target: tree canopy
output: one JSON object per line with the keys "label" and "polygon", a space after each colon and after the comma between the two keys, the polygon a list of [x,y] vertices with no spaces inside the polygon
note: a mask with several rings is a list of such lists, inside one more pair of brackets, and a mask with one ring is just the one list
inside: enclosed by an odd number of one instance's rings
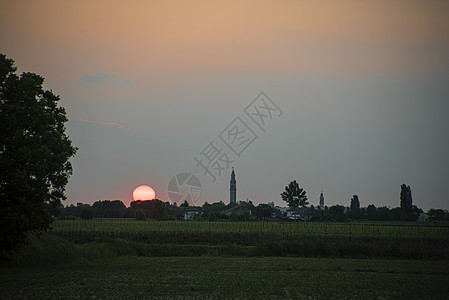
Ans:
{"label": "tree canopy", "polygon": [[296,180],[292,180],[285,188],[285,190],[281,195],[282,200],[286,201],[289,207],[296,207],[301,206],[303,207],[309,204],[307,200],[307,198],[306,193],[304,189],[299,187],[299,185]]}
{"label": "tree canopy", "polygon": [[413,208],[412,201],[411,188],[405,184],[401,184],[400,199],[400,205],[402,213],[402,219],[405,220],[410,220]]}
{"label": "tree canopy", "polygon": [[51,207],[57,207],[65,197],[65,187],[72,172],[72,167],[69,159],[76,154],[76,149],[65,133],[65,124],[68,120],[64,108],[58,106],[59,97],[51,91],[43,89],[44,78],[34,73],[24,73],[18,76],[12,59],[8,59],[5,55],[0,54],[0,180],[0,251],[8,251],[14,249],[24,241],[28,231],[44,230],[48,229],[52,221],[52,217],[49,212]]}
{"label": "tree canopy", "polygon": [[353,195],[353,196],[351,200],[350,206],[351,212],[351,218],[354,219],[359,219],[360,217],[360,204],[359,200],[358,195]]}

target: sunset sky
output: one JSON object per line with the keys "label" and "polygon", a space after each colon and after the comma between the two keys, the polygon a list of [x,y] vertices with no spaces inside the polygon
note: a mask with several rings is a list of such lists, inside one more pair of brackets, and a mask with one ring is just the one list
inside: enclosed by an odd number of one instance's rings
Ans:
{"label": "sunset sky", "polygon": [[[46,78],[45,87],[60,95],[68,114],[67,133],[79,150],[73,161],[74,172],[67,187],[68,200],[63,204],[92,203],[98,200],[119,199],[129,206],[135,186],[146,184],[154,188],[157,198],[168,202],[167,185],[174,175],[185,172],[194,174],[201,182],[203,192],[197,203],[222,201],[229,202],[230,167],[235,166],[238,200],[250,199],[256,204],[272,201],[285,206],[279,195],[290,181],[296,179],[306,191],[310,204],[318,205],[320,190],[324,193],[326,205],[340,204],[348,206],[352,195],[357,194],[362,205],[399,207],[400,184],[411,185],[414,204],[421,208],[449,208],[448,184],[449,176],[449,1],[439,1],[125,1],[40,1],[0,0],[0,52],[14,59],[20,72],[35,72]],[[214,183],[194,161],[212,140],[234,161]],[[238,157],[218,136],[237,116],[258,136]],[[263,131],[245,114],[244,109],[263,91],[283,112],[270,119]]]}

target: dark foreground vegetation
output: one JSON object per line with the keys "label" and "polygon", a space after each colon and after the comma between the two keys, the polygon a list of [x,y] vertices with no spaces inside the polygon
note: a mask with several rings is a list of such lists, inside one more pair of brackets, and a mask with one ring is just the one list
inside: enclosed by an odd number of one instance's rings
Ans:
{"label": "dark foreground vegetation", "polygon": [[[139,210],[144,216],[140,219],[163,220],[183,220],[187,211],[193,209],[199,213],[193,219],[198,220],[210,220],[255,221],[268,220],[283,221],[287,220],[286,212],[282,212],[274,203],[268,204],[262,203],[255,206],[251,201],[225,204],[221,201],[213,203],[206,202],[201,206],[191,206],[186,202],[180,205],[155,199],[146,201],[133,201],[128,208],[121,200],[99,200],[91,205],[80,203],[65,206],[61,205],[50,212],[59,219],[74,219],[79,218],[83,219],[104,218],[137,218],[136,214]],[[361,207],[357,195],[353,195],[357,201],[351,200],[351,206],[335,205],[323,208],[311,206],[307,208],[307,218],[303,219],[309,221],[330,221],[339,222],[364,220],[375,221],[421,221],[440,222],[449,221],[449,215],[446,209],[430,209],[426,212],[412,205],[409,213],[405,213],[403,208],[376,207],[372,204],[367,207]],[[236,206],[241,208],[238,214],[223,214]]]}
{"label": "dark foreground vegetation", "polygon": [[446,299],[449,292],[449,227],[417,226],[390,224],[379,224],[279,222],[217,222],[143,221],[116,219],[100,219],[96,220],[60,220],[55,222],[52,231],[39,235],[31,235],[28,244],[15,254],[3,258],[0,270],[0,299],[19,298],[181,298],[250,298],[279,299],[294,298],[411,299]]}
{"label": "dark foreground vegetation", "polygon": [[34,240],[27,250],[21,253],[22,263],[34,265],[38,263],[40,267],[0,268],[0,299],[22,298],[41,299],[80,298],[109,298],[122,299],[127,298],[192,299],[329,299],[446,299],[449,292],[449,261],[417,260],[347,259],[272,257],[185,256],[153,257],[161,253],[151,253],[151,256],[137,256],[130,244],[122,240],[117,240],[109,243],[77,245],[50,235],[44,235],[42,240]]}
{"label": "dark foreground vegetation", "polygon": [[158,256],[173,255],[216,255],[249,256],[294,256],[313,257],[390,258],[413,259],[449,259],[449,227],[435,226],[371,223],[316,223],[294,222],[283,223],[275,222],[206,222],[107,220],[60,220],[55,223],[51,234],[75,243],[89,243],[114,242],[118,238],[131,244],[136,255],[146,255],[154,253]]}

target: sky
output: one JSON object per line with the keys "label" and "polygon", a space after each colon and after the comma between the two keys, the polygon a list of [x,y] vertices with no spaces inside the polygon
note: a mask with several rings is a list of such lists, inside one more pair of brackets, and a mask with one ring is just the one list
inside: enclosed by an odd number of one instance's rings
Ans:
{"label": "sky", "polygon": [[448,208],[449,155],[449,1],[331,1],[231,1],[116,1],[0,0],[0,52],[15,60],[19,72],[33,72],[45,77],[45,87],[59,95],[68,115],[67,132],[79,153],[72,159],[73,173],[67,186],[65,205],[119,199],[129,206],[134,188],[146,184],[154,188],[157,198],[170,202],[179,182],[178,197],[195,192],[190,204],[200,205],[205,202],[229,201],[229,184],[231,168],[235,168],[237,183],[237,199],[286,206],[279,196],[290,181],[297,180],[306,191],[310,204],[318,205],[321,190],[327,206],[338,204],[349,206],[352,195],[357,194],[362,205],[399,207],[400,184],[411,186],[413,203],[421,208]]}

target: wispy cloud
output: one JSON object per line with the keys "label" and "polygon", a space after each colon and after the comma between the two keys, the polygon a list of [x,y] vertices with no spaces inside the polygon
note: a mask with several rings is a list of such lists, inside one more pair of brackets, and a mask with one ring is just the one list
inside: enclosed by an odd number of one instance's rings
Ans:
{"label": "wispy cloud", "polygon": [[107,122],[91,120],[88,120],[80,118],[73,118],[69,117],[67,118],[71,121],[76,121],[88,123],[92,123],[102,125],[107,125],[116,126],[122,129],[129,130],[131,129],[129,128],[125,128],[122,124],[114,122]]}
{"label": "wispy cloud", "polygon": [[104,84],[125,85],[138,85],[138,83],[125,78],[119,77],[114,75],[106,74],[94,74],[90,75],[86,74],[83,77],[83,84],[87,85],[96,84]]}

